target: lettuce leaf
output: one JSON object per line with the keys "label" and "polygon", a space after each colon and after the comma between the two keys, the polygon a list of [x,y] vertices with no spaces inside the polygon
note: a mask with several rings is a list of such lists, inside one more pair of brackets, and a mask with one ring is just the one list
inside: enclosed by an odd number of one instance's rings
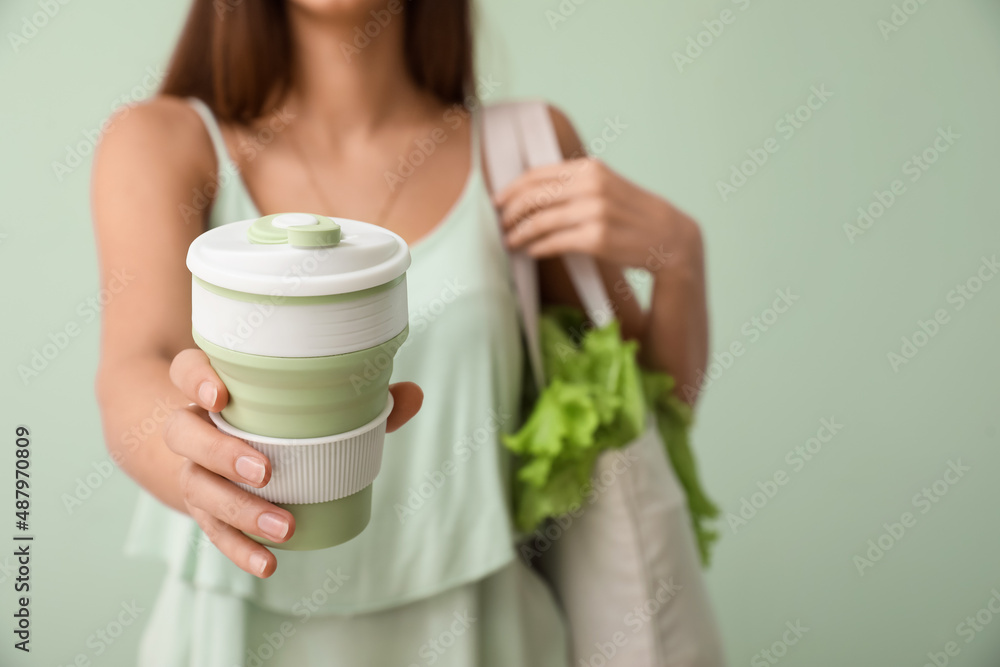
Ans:
{"label": "lettuce leaf", "polygon": [[673,394],[674,379],[666,374],[641,370],[637,361],[638,343],[622,340],[617,321],[600,328],[589,328],[581,310],[563,307],[545,310],[539,324],[543,361],[549,382],[537,400],[525,424],[516,433],[504,436],[503,442],[518,458],[515,481],[515,524],[524,533],[532,532],[546,519],[566,514],[583,505],[597,457],[605,450],[621,448],[637,438],[645,428],[647,410],[652,409],[670,461],[687,496],[693,524],[703,562],[708,563],[711,544],[718,536],[704,524],[719,513],[700,485],[687,434],[692,422],[692,409]]}
{"label": "lettuce leaf", "polygon": [[711,547],[718,538],[718,533],[708,528],[706,524],[720,514],[717,506],[709,499],[700,482],[695,459],[689,443],[689,431],[693,421],[692,408],[673,393],[674,379],[665,373],[643,372],[646,395],[652,408],[659,432],[672,467],[685,493],[702,562],[706,565],[710,564]]}

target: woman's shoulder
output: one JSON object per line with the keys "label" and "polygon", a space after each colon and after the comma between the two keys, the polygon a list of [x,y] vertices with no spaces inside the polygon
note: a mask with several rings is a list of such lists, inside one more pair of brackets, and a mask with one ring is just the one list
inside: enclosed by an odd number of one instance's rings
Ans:
{"label": "woman's shoulder", "polygon": [[95,159],[95,172],[99,172],[102,163],[111,162],[119,169],[126,169],[132,166],[147,165],[160,175],[174,173],[183,178],[210,177],[215,168],[215,156],[211,140],[199,115],[187,101],[177,97],[160,95],[143,102],[118,108],[104,124]]}

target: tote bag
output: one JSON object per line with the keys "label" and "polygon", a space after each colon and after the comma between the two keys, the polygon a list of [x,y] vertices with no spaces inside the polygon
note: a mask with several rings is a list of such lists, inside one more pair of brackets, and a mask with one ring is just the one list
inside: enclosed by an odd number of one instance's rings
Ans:
{"label": "tote bag", "polygon": [[[578,512],[551,521],[522,544],[521,555],[549,581],[567,619],[572,667],[718,667],[724,664],[721,644],[709,601],[683,491],[668,461],[658,432],[651,417],[644,433],[626,447],[601,453],[593,473],[593,489]],[[492,192],[498,192],[526,169],[564,161],[545,102],[523,101],[488,106],[483,115],[484,147]],[[539,388],[545,384],[539,340],[539,297],[537,265],[523,253],[512,253],[510,261],[530,366]],[[563,257],[569,276],[592,322],[600,327],[614,318],[614,311],[593,259],[582,254]]]}

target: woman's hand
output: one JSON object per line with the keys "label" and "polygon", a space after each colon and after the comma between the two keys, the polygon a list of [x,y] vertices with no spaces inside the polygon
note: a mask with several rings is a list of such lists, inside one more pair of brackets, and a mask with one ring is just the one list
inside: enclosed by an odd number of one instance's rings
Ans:
{"label": "woman's hand", "polygon": [[566,253],[584,253],[617,266],[644,268],[654,274],[671,273],[699,274],[701,269],[701,241],[698,226],[690,217],[659,196],[637,186],[610,169],[601,160],[584,157],[530,170],[524,173],[493,198],[499,209],[509,246],[538,258],[552,257]]}
{"label": "woman's hand", "polygon": [[[705,262],[701,232],[695,220],[663,198],[632,183],[595,158],[573,157],[563,162],[526,171],[493,198],[502,218],[507,245],[539,259],[551,259],[567,253],[583,253],[596,257],[623,331],[639,339],[641,359],[646,367],[671,374],[676,382],[676,395],[693,405],[698,395],[708,352],[708,320],[705,284]],[[627,267],[648,269],[653,279],[649,310],[638,314],[629,289],[621,295],[618,288],[625,282],[620,270]],[[550,107],[550,113],[564,157],[584,155],[582,142],[564,114]]]}
{"label": "woman's hand", "polygon": [[[289,512],[236,486],[233,481],[260,488],[268,483],[271,473],[270,461],[245,442],[220,432],[209,419],[207,413],[221,411],[228,401],[228,392],[201,350],[188,348],[175,357],[170,368],[171,381],[188,399],[198,405],[175,411],[164,426],[163,437],[169,449],[186,459],[180,470],[179,483],[187,511],[221,552],[243,570],[262,578],[269,577],[277,567],[276,558],[268,549],[244,535],[243,531],[280,543],[287,541],[295,531],[294,519]],[[416,414],[422,402],[422,391],[414,383],[400,383],[390,387],[395,403],[388,420],[387,431],[394,431]]]}

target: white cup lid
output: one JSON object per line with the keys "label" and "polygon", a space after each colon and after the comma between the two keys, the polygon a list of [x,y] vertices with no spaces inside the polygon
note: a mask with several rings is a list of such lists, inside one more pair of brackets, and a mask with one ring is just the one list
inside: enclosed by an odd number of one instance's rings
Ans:
{"label": "white cup lid", "polygon": [[193,241],[187,255],[187,267],[197,278],[216,286],[250,294],[293,296],[320,296],[355,292],[388,283],[403,274],[410,265],[409,249],[402,238],[386,229],[359,221],[300,213],[285,213],[231,223],[207,231]]}

